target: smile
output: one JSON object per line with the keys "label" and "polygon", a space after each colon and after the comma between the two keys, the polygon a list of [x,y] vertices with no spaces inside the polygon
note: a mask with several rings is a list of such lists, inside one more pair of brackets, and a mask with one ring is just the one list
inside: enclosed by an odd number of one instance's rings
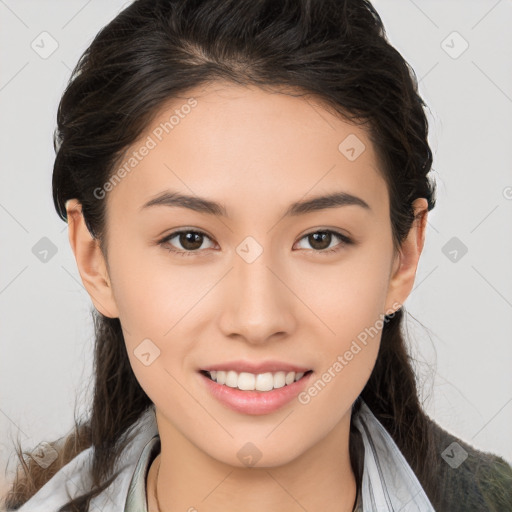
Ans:
{"label": "smile", "polygon": [[311,370],[304,372],[289,372],[279,371],[274,373],[270,372],[255,374],[247,372],[238,373],[232,370],[226,371],[203,371],[202,373],[219,384],[233,388],[237,388],[244,391],[260,391],[262,392],[269,391],[289,385],[301,379],[306,374],[311,373]]}

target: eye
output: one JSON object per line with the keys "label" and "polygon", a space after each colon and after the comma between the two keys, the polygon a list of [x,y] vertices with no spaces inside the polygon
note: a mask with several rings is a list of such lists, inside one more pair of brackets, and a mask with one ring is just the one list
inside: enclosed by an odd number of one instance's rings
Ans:
{"label": "eye", "polygon": [[[322,255],[335,253],[342,249],[344,246],[353,244],[353,240],[342,234],[332,230],[317,230],[302,237],[300,240],[308,239],[307,240],[313,248],[314,252],[317,252]],[[331,242],[336,238],[342,241],[332,247]]]}
{"label": "eye", "polygon": [[[163,246],[169,250],[169,251],[182,256],[190,256],[197,252],[203,243],[205,238],[211,240],[206,234],[200,231],[192,230],[179,230],[181,231],[176,231],[167,236],[158,243]],[[180,243],[184,250],[175,249],[171,241],[174,237]]]}
{"label": "eye", "polygon": [[[181,256],[191,256],[198,253],[205,239],[212,241],[210,237],[201,231],[187,229],[173,232],[158,242],[158,244],[166,248],[168,251]],[[312,246],[312,250],[320,254],[331,254],[341,250],[344,246],[354,244],[353,240],[342,234],[332,230],[318,230],[303,236],[298,242],[307,239],[308,243]],[[176,249],[174,244],[170,243],[174,238],[181,245],[182,249]],[[341,241],[332,247],[331,243],[336,238]]]}

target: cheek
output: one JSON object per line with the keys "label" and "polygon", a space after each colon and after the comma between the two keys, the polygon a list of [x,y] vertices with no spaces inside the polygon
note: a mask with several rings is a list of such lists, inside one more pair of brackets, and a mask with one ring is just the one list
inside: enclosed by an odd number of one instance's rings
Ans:
{"label": "cheek", "polygon": [[327,400],[343,401],[347,399],[351,402],[363,388],[373,369],[378,353],[384,321],[384,310],[388,285],[388,272],[390,261],[386,256],[379,257],[378,254],[389,254],[376,247],[356,252],[338,265],[327,267],[319,266],[313,277],[303,278],[301,287],[303,300],[315,315],[308,315],[311,319],[309,329],[319,334],[315,339],[322,366],[319,376],[322,382],[318,384],[317,391],[312,390],[313,395],[324,387],[331,389],[324,395]]}
{"label": "cheek", "polygon": [[315,266],[313,271],[310,263],[303,263],[297,269],[297,274],[291,278],[295,281],[294,288],[317,319],[324,321],[325,333],[344,338],[356,335],[358,330],[372,326],[384,310],[388,289],[389,281],[388,277],[390,260],[379,247],[369,247],[364,250],[353,250],[344,257],[333,263]]}
{"label": "cheek", "polygon": [[[218,299],[224,296],[221,283],[216,283],[224,272],[224,267],[214,267],[206,262],[201,266],[193,256],[190,264],[186,264],[186,256],[178,260],[161,248],[131,247],[130,251],[123,250],[129,237],[120,237],[111,244],[110,258],[112,283],[130,357],[134,357],[133,352],[144,339],[154,340],[158,347],[172,339],[173,355],[182,361],[186,357],[185,348],[180,346],[180,340],[188,340],[186,329],[192,325],[203,325],[209,314],[214,318],[219,306]],[[386,297],[389,260],[384,255],[390,253],[383,248],[384,242],[377,240],[373,244],[351,249],[337,259],[319,256],[314,259],[297,259],[294,264],[282,269],[282,278],[297,297],[291,295],[289,305],[298,317],[298,325],[316,338],[315,348],[321,343],[323,354],[328,354],[332,364],[334,356],[346,352],[354,339],[362,339],[379,318]],[[365,367],[371,366],[378,345],[376,341],[355,358]],[[208,297],[213,285],[220,287],[217,292]],[[367,335],[368,342],[376,336]],[[218,298],[212,302],[213,295]]]}
{"label": "cheek", "polygon": [[[130,251],[122,251],[126,241],[121,236],[113,245],[110,257],[114,297],[120,313],[121,321],[128,333],[134,332],[133,344],[141,337],[162,339],[184,315],[188,321],[200,313],[199,324],[210,302],[206,296],[214,285],[220,287],[215,295],[218,299],[225,296],[222,290],[222,283],[216,283],[225,271],[223,266],[217,266],[205,261],[201,264],[194,256],[188,264],[185,258],[168,255],[163,248],[132,247]],[[281,267],[282,278],[298,298],[290,297],[290,308],[297,312],[302,311],[300,322],[311,326],[312,321],[316,322],[318,334],[345,339],[357,335],[360,330],[371,326],[377,319],[386,298],[389,261],[385,256],[389,251],[383,250],[383,242],[376,239],[373,244],[367,243],[361,248],[353,247],[337,258],[318,256],[314,259],[296,259],[291,266]],[[220,305],[216,300],[214,310]]]}
{"label": "cheek", "polygon": [[[111,277],[114,296],[119,312],[126,348],[132,367],[137,379],[148,395],[152,397],[160,389],[168,389],[173,374],[181,381],[181,375],[188,362],[190,350],[193,346],[190,328],[197,321],[201,311],[201,307],[195,307],[215,281],[211,276],[207,278],[191,266],[174,265],[166,259],[164,249],[157,257],[149,258],[147,249],[138,250],[134,248],[128,252],[115,249],[124,247],[122,240],[118,239],[117,244],[113,243],[109,258],[111,266]],[[159,249],[151,251],[156,254]]]}
{"label": "cheek", "polygon": [[[327,423],[333,425],[339,420],[342,413],[347,410],[365,386],[373,370],[379,350],[384,322],[384,313],[382,309],[386,294],[386,274],[379,271],[380,264],[371,268],[366,264],[359,268],[353,267],[351,272],[345,272],[341,269],[333,274],[330,280],[316,281],[326,283],[323,287],[324,294],[318,293],[318,287],[314,293],[311,286],[304,288],[309,290],[309,297],[305,300],[319,316],[322,322],[315,319],[309,328],[312,334],[323,332],[315,337],[318,368],[315,377],[310,384],[298,398],[299,403],[305,406],[311,419],[316,415],[322,415]],[[326,416],[326,410],[331,412]]]}
{"label": "cheek", "polygon": [[197,301],[199,275],[183,266],[172,266],[171,260],[167,261],[165,252],[162,248],[133,247],[129,252],[121,250],[125,245],[121,236],[117,243],[112,243],[112,249],[110,258],[114,298],[118,307],[121,321],[129,332],[134,332],[138,336],[154,336],[161,338],[172,326],[180,315],[180,311],[195,297]]}

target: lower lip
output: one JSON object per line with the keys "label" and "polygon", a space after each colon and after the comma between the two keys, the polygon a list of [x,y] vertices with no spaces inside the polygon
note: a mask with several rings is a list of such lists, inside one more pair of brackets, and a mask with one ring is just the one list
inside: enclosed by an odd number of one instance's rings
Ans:
{"label": "lower lip", "polygon": [[223,404],[233,410],[241,413],[255,415],[269,414],[279,409],[290,402],[303,390],[313,373],[311,372],[292,384],[268,391],[263,392],[259,391],[245,391],[217,383],[200,372],[200,376],[213,396]]}

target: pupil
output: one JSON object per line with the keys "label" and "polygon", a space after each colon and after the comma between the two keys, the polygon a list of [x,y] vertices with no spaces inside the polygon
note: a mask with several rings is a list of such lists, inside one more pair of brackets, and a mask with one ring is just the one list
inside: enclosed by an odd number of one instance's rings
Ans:
{"label": "pupil", "polygon": [[[329,246],[330,240],[330,233],[324,232],[318,232],[312,234],[313,239],[313,243],[310,242],[313,247],[317,249],[324,249]],[[322,247],[322,241],[325,243],[326,238],[327,240],[328,244]],[[314,245],[318,243],[318,238],[320,238],[320,248],[316,245]]]}
{"label": "pupil", "polygon": [[[183,246],[184,247],[188,249],[196,249],[200,247],[201,245],[201,236],[199,233],[187,232],[183,234],[182,235],[182,240],[180,240],[180,241]],[[184,237],[184,242],[183,240]]]}

